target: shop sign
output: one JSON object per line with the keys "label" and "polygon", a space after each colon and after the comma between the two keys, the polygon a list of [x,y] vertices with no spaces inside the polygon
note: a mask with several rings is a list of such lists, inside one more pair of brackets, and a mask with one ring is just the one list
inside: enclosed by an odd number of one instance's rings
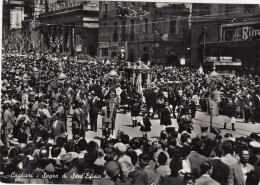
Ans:
{"label": "shop sign", "polygon": [[214,56],[209,56],[205,58],[205,61],[208,62],[212,62],[216,61],[221,62],[232,62],[233,59],[232,56],[222,56],[218,57]]}
{"label": "shop sign", "polygon": [[228,66],[241,66],[242,64],[242,62],[216,62],[215,65]]}
{"label": "shop sign", "polygon": [[256,24],[254,25],[250,25],[230,27],[223,27],[222,32],[222,41],[238,41],[255,40],[260,40],[260,24]]}
{"label": "shop sign", "polygon": [[209,56],[205,58],[205,61],[209,62],[213,62],[218,60],[218,57],[213,56]]}
{"label": "shop sign", "polygon": [[77,51],[75,52],[82,52],[82,45],[77,45],[75,50]]}
{"label": "shop sign", "polygon": [[220,56],[220,60],[231,60],[232,62],[232,57],[230,56]]}
{"label": "shop sign", "polygon": [[185,58],[180,58],[180,65],[185,65],[186,61],[185,63]]}
{"label": "shop sign", "polygon": [[119,46],[119,44],[117,43],[111,43],[110,46],[110,50],[114,50],[112,51],[118,50]]}
{"label": "shop sign", "polygon": [[49,3],[48,7],[50,12],[64,9],[78,7],[82,5],[84,5],[84,10],[93,10],[98,11],[99,6],[99,2],[95,2],[81,1],[60,1],[56,2],[57,1]]}
{"label": "shop sign", "polygon": [[105,42],[101,43],[100,41],[99,46],[99,48],[108,48],[109,44],[110,43]]}
{"label": "shop sign", "polygon": [[121,46],[119,58],[121,60],[125,60],[125,49],[126,48],[122,47]]}

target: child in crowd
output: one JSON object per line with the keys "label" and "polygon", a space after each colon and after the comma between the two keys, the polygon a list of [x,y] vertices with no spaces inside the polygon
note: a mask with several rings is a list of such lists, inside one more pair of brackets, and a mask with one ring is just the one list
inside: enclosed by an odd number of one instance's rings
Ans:
{"label": "child in crowd", "polygon": [[152,126],[149,117],[148,119],[148,115],[147,113],[143,113],[143,119],[142,124],[140,121],[138,124],[140,127],[141,125],[140,130],[141,131],[143,136],[147,138],[148,136],[148,134],[151,130],[151,126]]}

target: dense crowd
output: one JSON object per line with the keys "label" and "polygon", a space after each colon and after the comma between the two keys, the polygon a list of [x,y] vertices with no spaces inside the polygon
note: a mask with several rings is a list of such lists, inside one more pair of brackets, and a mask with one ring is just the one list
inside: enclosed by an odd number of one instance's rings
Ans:
{"label": "dense crowd", "polygon": [[[253,123],[260,122],[259,76],[239,73],[234,77],[222,77],[204,72],[202,68],[174,67],[168,67],[153,64],[149,67],[152,78],[150,83],[145,80],[145,74],[142,82],[136,80],[132,70],[122,63],[105,60],[101,61],[94,59],[83,61],[70,57],[59,57],[54,54],[44,54],[40,53],[30,53],[27,57],[8,54],[2,57],[1,114],[1,133],[0,172],[1,182],[15,183],[94,184],[201,184],[233,184],[237,185],[254,184],[259,184],[260,176],[260,138],[257,132],[247,137],[235,138],[229,133],[222,137],[218,129],[214,129],[214,134],[209,132],[207,127],[201,127],[201,133],[194,138],[190,136],[193,131],[193,119],[198,108],[214,115],[224,115],[223,127],[230,123],[235,132],[235,118],[240,117]],[[131,112],[133,127],[139,126],[144,137],[132,137],[121,131],[114,133],[116,121],[117,110],[122,108],[124,113]],[[94,141],[87,142],[88,132],[97,132],[97,120],[99,113],[102,118],[102,137],[100,144]],[[160,138],[155,141],[148,136],[152,126],[150,119],[159,118],[162,128]],[[71,115],[72,119],[71,137],[68,129],[67,120]],[[175,128],[171,126],[171,118],[177,119],[179,127]]]}

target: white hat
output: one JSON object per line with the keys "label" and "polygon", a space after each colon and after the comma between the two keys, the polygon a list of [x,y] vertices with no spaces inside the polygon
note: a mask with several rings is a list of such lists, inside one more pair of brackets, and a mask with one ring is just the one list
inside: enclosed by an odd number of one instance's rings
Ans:
{"label": "white hat", "polygon": [[249,145],[255,148],[258,148],[259,149],[260,147],[260,143],[256,141],[253,141],[249,143]]}
{"label": "white hat", "polygon": [[58,76],[58,80],[63,80],[67,78],[67,77],[64,73],[60,73],[59,78]]}

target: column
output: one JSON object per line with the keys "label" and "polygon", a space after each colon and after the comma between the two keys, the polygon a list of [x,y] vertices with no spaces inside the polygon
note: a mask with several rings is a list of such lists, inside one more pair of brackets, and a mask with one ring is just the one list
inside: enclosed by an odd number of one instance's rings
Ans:
{"label": "column", "polygon": [[135,84],[135,80],[136,74],[134,70],[133,71],[133,79],[132,84],[134,85]]}
{"label": "column", "polygon": [[147,87],[150,87],[151,85],[150,73],[148,71],[147,76]]}

